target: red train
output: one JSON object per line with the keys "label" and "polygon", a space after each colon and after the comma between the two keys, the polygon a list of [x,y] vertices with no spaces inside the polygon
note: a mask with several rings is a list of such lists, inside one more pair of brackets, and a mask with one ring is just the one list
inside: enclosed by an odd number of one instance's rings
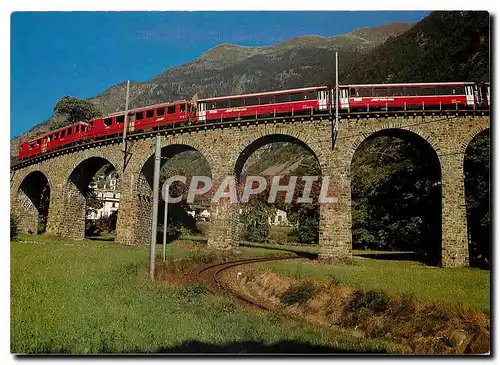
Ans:
{"label": "red train", "polygon": [[[128,133],[134,133],[145,130],[166,128],[171,125],[250,119],[287,115],[303,115],[317,113],[328,113],[335,104],[335,90],[325,86],[306,88],[201,99],[196,102],[182,101],[161,104],[129,110]],[[339,109],[342,113],[357,112],[367,112],[379,110],[436,110],[476,108],[490,108],[490,84],[485,82],[477,85],[471,82],[450,82],[444,83],[369,84],[361,85],[339,85]],[[53,150],[84,142],[106,138],[122,134],[126,115],[122,112],[93,119],[88,122],[81,122],[49,132],[38,138],[22,143],[19,148],[18,159],[26,159]]]}

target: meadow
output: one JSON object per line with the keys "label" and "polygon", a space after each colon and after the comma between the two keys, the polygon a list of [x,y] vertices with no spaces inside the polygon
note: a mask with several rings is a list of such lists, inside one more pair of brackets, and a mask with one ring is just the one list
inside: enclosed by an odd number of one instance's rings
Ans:
{"label": "meadow", "polygon": [[[362,339],[348,332],[317,327],[292,320],[277,313],[252,310],[242,306],[230,297],[210,294],[202,287],[172,287],[162,282],[152,282],[147,279],[148,247],[127,246],[94,240],[74,241],[53,239],[49,237],[21,235],[19,241],[11,242],[11,353],[69,353],[73,354],[110,353],[291,353],[399,352],[399,347],[386,341]],[[183,259],[206,254],[207,249],[188,248],[180,244],[168,244],[167,257]],[[283,253],[267,249],[246,247],[238,250],[241,257]],[[161,254],[160,244],[156,253]]]}

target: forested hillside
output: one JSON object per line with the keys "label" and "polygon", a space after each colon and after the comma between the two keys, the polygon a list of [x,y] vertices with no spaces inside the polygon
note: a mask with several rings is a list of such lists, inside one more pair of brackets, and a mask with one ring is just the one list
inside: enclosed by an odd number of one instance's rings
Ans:
{"label": "forested hillside", "polygon": [[357,62],[346,67],[341,75],[341,82],[346,83],[429,82],[462,81],[473,81],[477,82],[490,80],[490,36],[490,18],[488,12],[475,12],[461,11],[459,12],[433,12],[406,32],[398,36],[390,37],[385,43],[371,51]]}

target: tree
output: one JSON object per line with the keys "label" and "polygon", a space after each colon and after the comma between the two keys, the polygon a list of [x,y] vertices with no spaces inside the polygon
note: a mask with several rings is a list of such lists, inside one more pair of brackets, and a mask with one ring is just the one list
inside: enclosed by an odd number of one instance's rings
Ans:
{"label": "tree", "polygon": [[247,203],[241,216],[242,230],[242,235],[244,239],[253,242],[266,242],[269,234],[269,224],[268,219],[270,211],[271,210],[266,201],[264,200],[262,195],[260,195],[251,197],[248,203]]}
{"label": "tree", "polygon": [[18,230],[16,218],[11,214],[10,217],[10,240],[12,241],[16,239],[17,238]]}
{"label": "tree", "polygon": [[490,174],[490,139],[489,134],[481,134],[472,140],[466,152],[464,164],[465,176],[465,185],[467,216],[470,239],[469,254],[471,266],[476,266],[488,268],[490,264],[490,233],[491,227],[489,178]]}
{"label": "tree", "polygon": [[409,140],[385,136],[379,136],[366,140],[354,154],[352,166],[352,213],[353,247],[358,249],[407,250],[419,252],[428,263],[437,264],[440,256],[440,200],[439,168],[436,164],[436,158],[427,150]]}
{"label": "tree", "polygon": [[96,107],[94,104],[87,100],[80,99],[70,96],[63,96],[54,107],[54,111],[57,115],[62,116],[66,119],[54,122],[51,126],[51,130],[57,129],[81,121],[87,121],[102,114]]}

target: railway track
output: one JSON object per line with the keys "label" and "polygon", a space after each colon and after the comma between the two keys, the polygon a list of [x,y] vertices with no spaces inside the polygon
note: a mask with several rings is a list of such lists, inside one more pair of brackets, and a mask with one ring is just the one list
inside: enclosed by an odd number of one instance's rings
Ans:
{"label": "railway track", "polygon": [[301,258],[296,256],[279,256],[277,257],[257,258],[232,261],[208,266],[200,270],[197,275],[199,280],[206,284],[211,292],[215,293],[220,292],[225,292],[230,294],[245,304],[255,308],[266,310],[271,310],[259,303],[254,302],[230,289],[228,286],[224,284],[220,278],[220,274],[224,271],[235,267],[247,264],[283,260],[296,259]]}

